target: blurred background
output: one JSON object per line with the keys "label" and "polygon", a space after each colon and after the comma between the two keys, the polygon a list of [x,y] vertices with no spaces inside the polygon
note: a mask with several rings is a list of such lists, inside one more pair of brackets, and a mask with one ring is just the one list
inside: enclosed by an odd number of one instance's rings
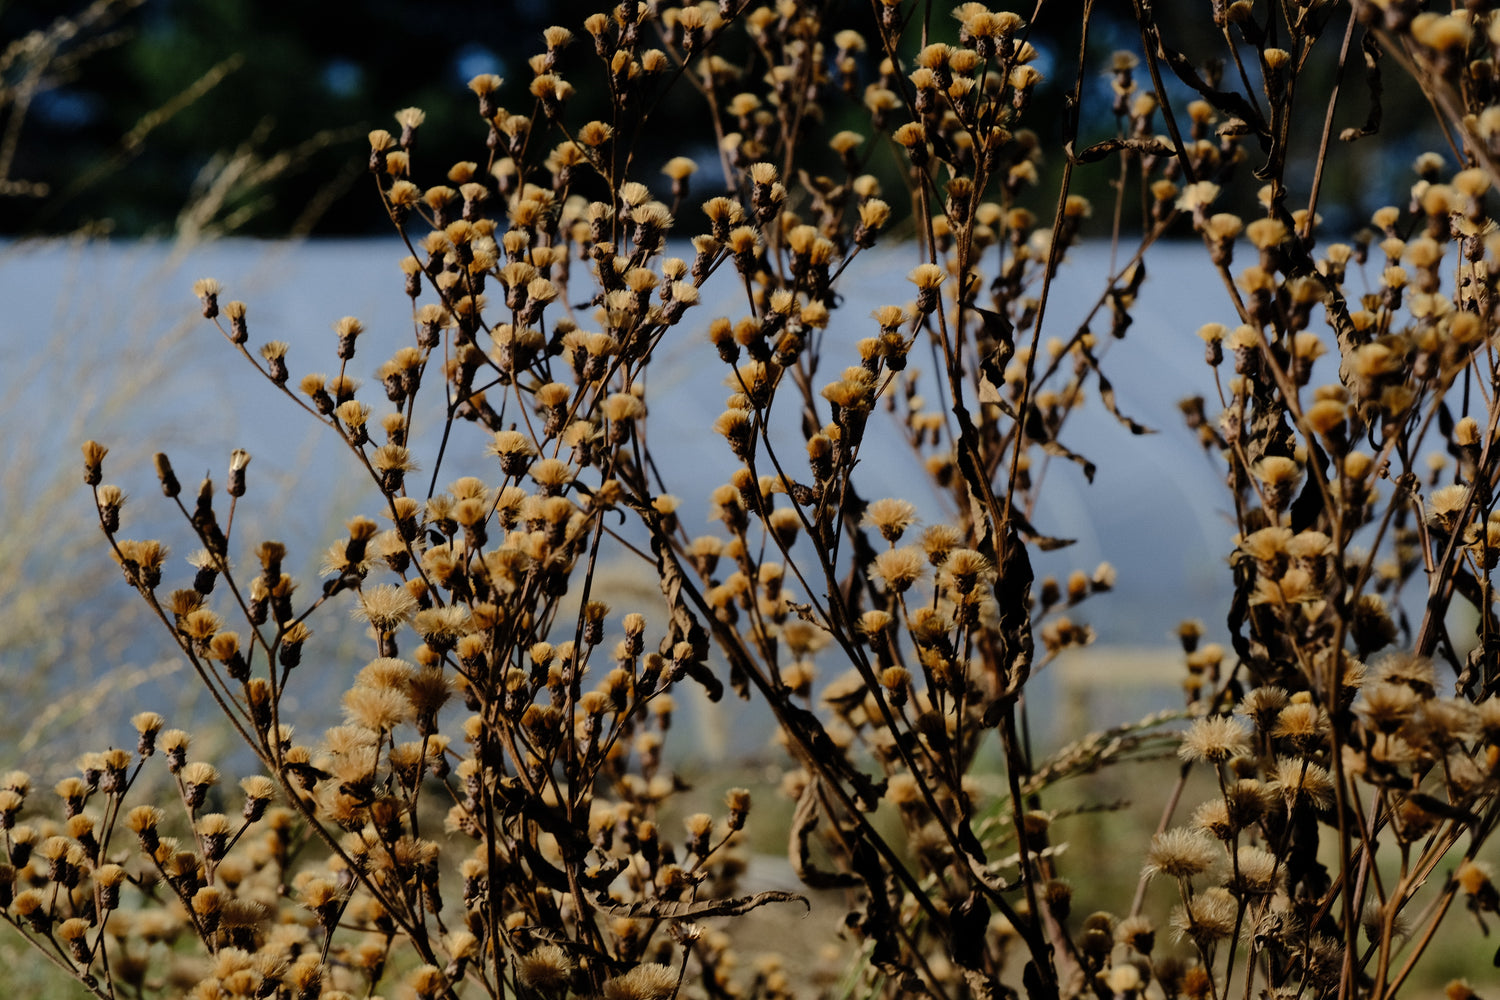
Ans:
{"label": "blurred background", "polygon": [[[420,155],[430,164],[470,158],[474,107],[464,83],[478,72],[497,73],[514,83],[530,78],[526,60],[539,48],[542,29],[556,23],[582,34],[581,21],[599,6],[592,0],[429,0],[334,0],[318,3],[260,0],[32,0],[0,4],[0,130],[0,235],[108,230],[121,235],[161,237],[204,230],[270,237],[382,233],[386,220],[355,188],[366,166],[368,129],[391,126],[394,110],[416,104],[427,111]],[[1379,139],[1352,146],[1335,142],[1322,200],[1327,224],[1337,229],[1360,225],[1406,172],[1416,153],[1440,141],[1424,101],[1393,72],[1385,73],[1384,130]],[[1049,3],[1027,31],[1048,82],[1038,87],[1028,124],[1041,132],[1042,149],[1055,150],[1063,118],[1062,101],[1078,65],[1078,5]],[[1142,51],[1130,3],[1097,3],[1089,32],[1081,129],[1084,144],[1115,134],[1108,56],[1116,50]],[[704,112],[690,87],[673,90],[647,125],[641,176],[657,176],[649,156],[696,155],[706,170],[716,161],[711,149],[682,150],[679,139]],[[1203,0],[1156,0],[1167,44],[1185,53],[1227,54]],[[1308,131],[1315,137],[1342,32],[1337,18],[1319,44],[1330,49],[1298,83]],[[1357,51],[1346,78],[1338,127],[1361,125],[1369,102]],[[1112,166],[1079,171],[1074,189],[1101,204],[1111,201]],[[870,33],[870,4],[833,4],[835,22]],[[595,58],[586,38],[565,53],[560,68],[593,74]],[[570,111],[581,120],[604,108],[604,95],[581,86]],[[930,23],[932,40],[952,41],[958,26],[939,2]],[[881,150],[868,165],[890,191],[900,187],[889,151]],[[842,127],[867,129],[868,120],[856,107],[826,122],[828,136]],[[1167,74],[1169,91],[1185,105],[1188,93]],[[1061,158],[1052,155],[1043,170],[1058,172]],[[741,55],[730,43],[721,53],[733,62]],[[1045,173],[1041,189],[1056,189]]]}

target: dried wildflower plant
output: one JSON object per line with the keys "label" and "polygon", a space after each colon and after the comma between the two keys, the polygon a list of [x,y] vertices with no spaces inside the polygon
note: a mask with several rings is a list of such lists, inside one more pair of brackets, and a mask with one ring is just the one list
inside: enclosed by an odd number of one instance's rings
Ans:
{"label": "dried wildflower plant", "polygon": [[[1109,62],[1116,136],[1080,149],[1072,119],[1057,192],[1034,196],[1043,148],[1024,124],[1042,77],[1023,16],[963,3],[949,44],[910,3],[878,2],[864,31],[837,30],[813,4],[627,4],[546,33],[525,87],[476,76],[476,159],[446,167],[422,163],[416,108],[369,136],[373,185],[403,244],[412,338],[389,358],[366,363],[359,319],[337,320],[321,375],[303,375],[286,342],[251,339],[251,309],[209,278],[194,287],[204,315],[248,363],[344,442],[369,477],[371,504],[326,551],[322,587],[298,587],[282,543],[234,536],[235,505],[254,494],[250,455],[233,452],[224,483],[182,484],[163,454],[156,475],[198,550],[189,580],[160,541],[128,538],[124,491],[103,482],[104,446],[86,444],[83,462],[111,553],[261,765],[238,786],[156,713],[138,715],[135,749],[93,753],[47,797],[18,772],[0,790],[3,919],[99,997],[185,990],[192,996],[783,996],[794,986],[774,963],[745,968],[717,919],[797,902],[796,888],[738,891],[751,795],[741,789],[673,831],[663,810],[681,793],[666,740],[683,686],[764,702],[788,756],[789,860],[805,887],[843,891],[857,957],[845,985],[864,996],[1396,996],[1460,894],[1477,917],[1500,908],[1481,848],[1495,824],[1500,717],[1491,576],[1500,556],[1496,515],[1492,255],[1492,66],[1500,34],[1489,13],[1417,14],[1412,4],[1212,5],[1236,72],[1203,74],[1172,48],[1149,3],[1135,7],[1145,50]],[[1187,400],[1188,425],[1224,464],[1236,522],[1226,648],[1184,623],[1185,705],[1034,758],[1023,697],[1036,670],[1094,636],[1073,609],[1116,585],[1113,567],[1035,580],[1030,554],[1064,547],[1040,500],[1051,458],[1094,470],[1071,440],[1070,418],[1088,397],[1140,435],[1099,366],[1106,343],[1126,337],[1151,244],[1175,225],[1197,232],[1230,297],[1225,320],[1199,330],[1224,413]],[[1340,63],[1362,52],[1372,82],[1385,52],[1424,88],[1443,117],[1459,170],[1423,156],[1408,206],[1383,209],[1351,244],[1319,242],[1318,185],[1289,171],[1296,84],[1327,28],[1346,25]],[[1181,773],[1132,899],[1079,919],[1064,864],[1067,812],[1047,805],[1050,787],[1072,776],[1175,748]],[[727,482],[666,484],[652,459],[651,358],[665,337],[704,335],[718,353],[728,400],[708,424],[736,465]],[[1098,161],[1120,171],[1113,237],[1122,261],[1075,332],[1043,339],[1052,280],[1093,211],[1071,188],[1074,170]],[[845,345],[826,335],[841,275],[892,223],[892,202],[909,209],[917,237],[904,302],[876,303],[864,337]],[[342,726],[305,734],[285,715],[315,647],[318,616],[351,612],[369,626],[368,660],[349,669]],[[695,88],[717,135],[723,189],[703,193],[694,161],[675,155],[654,176],[634,138],[667,86]],[[870,434],[903,440],[937,495],[862,496],[857,468]],[[660,585],[661,603],[621,612],[602,603],[595,569],[615,552],[641,560]],[[702,287],[716,275],[744,291],[739,315],[701,316]],[[164,767],[178,794],[169,802],[130,800],[143,768]],[[1258,191],[1264,216],[1246,220],[1214,207],[1236,183]],[[677,515],[690,489],[712,501],[712,529],[699,535]],[[1455,595],[1479,609],[1473,653],[1446,613]],[[867,169],[872,155],[895,156],[905,190],[887,193]],[[1130,252],[1120,219],[1137,182],[1146,230]],[[609,121],[572,114],[582,87],[609,94]],[[488,475],[444,475],[464,448],[484,456]],[[1084,59],[1066,86],[1075,112],[1096,65]],[[986,743],[1004,760],[998,783],[975,780]],[[825,142],[838,169],[816,175],[801,156]],[[1200,95],[1174,108],[1163,69]],[[1181,802],[1196,773],[1213,793],[1190,810]],[[1419,618],[1402,613],[1407,586],[1426,592]],[[1334,98],[1312,158],[1325,162]],[[829,129],[859,113],[871,133]]]}

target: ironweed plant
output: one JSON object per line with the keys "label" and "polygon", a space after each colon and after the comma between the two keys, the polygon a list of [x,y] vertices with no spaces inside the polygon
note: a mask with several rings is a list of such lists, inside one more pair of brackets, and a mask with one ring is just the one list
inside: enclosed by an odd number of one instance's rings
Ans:
{"label": "ironweed plant", "polygon": [[[104,445],[84,445],[85,472],[112,555],[260,764],[236,785],[158,713],[138,714],[135,747],[94,752],[47,796],[13,773],[0,791],[3,919],[95,996],[668,998],[790,995],[793,970],[738,962],[734,918],[759,907],[802,908],[796,889],[740,891],[750,794],[664,826],[684,748],[668,742],[685,687],[767,705],[790,763],[788,855],[802,886],[843,892],[854,958],[841,990],[866,997],[1396,997],[1458,901],[1482,921],[1500,899],[1480,852],[1500,813],[1500,634],[1490,593],[1499,547],[1494,261],[1500,251],[1485,199],[1500,155],[1500,23],[1483,2],[1439,13],[1407,0],[1210,5],[1223,54],[1182,55],[1147,0],[1134,4],[1141,47],[1098,64],[1087,42],[1094,6],[1083,3],[1062,148],[1048,150],[1026,125],[1042,76],[1024,15],[965,2],[951,12],[897,0],[873,4],[863,29],[836,29],[830,9],[809,3],[653,5],[630,2],[545,34],[524,87],[472,79],[480,119],[473,162],[424,166],[417,108],[370,135],[372,184],[404,247],[412,337],[362,385],[361,321],[338,319],[319,374],[301,374],[284,341],[253,342],[249,308],[206,278],[194,290],[231,349],[345,443],[370,480],[369,506],[328,549],[322,586],[298,586],[284,544],[233,535],[251,456],[234,451],[225,480],[184,487],[164,454],[155,469],[195,551],[181,575],[164,542],[126,535],[123,490],[103,482]],[[1067,545],[1042,503],[1049,460],[1091,468],[1068,424],[1085,398],[1119,417],[1121,441],[1146,430],[1120,410],[1099,358],[1128,332],[1151,244],[1174,227],[1196,233],[1225,284],[1224,321],[1200,329],[1217,402],[1185,401],[1188,424],[1224,469],[1235,522],[1223,646],[1185,622],[1186,704],[1037,758],[1026,735],[1026,687],[1041,667],[1094,635],[1070,615],[1116,582],[1112,567],[1036,580],[1031,555]],[[1136,896],[1088,916],[1072,912],[1065,818],[1048,798],[1064,778],[1165,749],[1179,756],[1180,780],[1151,842],[1117,849],[1145,863]],[[1348,243],[1321,234],[1317,201],[1331,141],[1368,141],[1379,125],[1380,74],[1394,62],[1431,99],[1450,149],[1417,160],[1417,184]],[[1052,280],[1094,213],[1071,186],[1080,169],[1113,169],[1119,182],[1109,230],[1120,260],[1079,328],[1050,335]],[[369,626],[369,659],[348,666],[343,726],[300,732],[288,706],[316,654],[318,616],[352,611]],[[728,398],[720,415],[653,411],[651,360],[669,337],[706,337],[718,351]],[[669,86],[697,91],[723,176],[699,204],[697,162],[674,155],[657,174],[638,138]],[[910,288],[887,303],[841,303],[838,279],[910,209]],[[652,445],[709,424],[737,465],[727,483],[664,482]],[[860,459],[873,437],[902,441],[927,473],[932,493],[873,498],[860,492]],[[621,611],[602,604],[595,571],[618,554],[639,560],[660,586],[660,603]],[[1303,82],[1335,62],[1340,80],[1365,72],[1367,121],[1335,135],[1341,91]],[[1114,134],[1084,146],[1077,136],[1089,78],[1109,76]],[[701,288],[716,275],[744,289],[737,315],[702,316]],[[173,800],[136,802],[130,793],[148,767],[170,774]],[[709,493],[712,529],[696,534],[673,490]],[[827,334],[839,306],[873,314],[855,344]],[[906,187],[882,192],[871,159],[894,154]],[[1214,209],[1239,189],[1259,193],[1253,219]],[[1038,190],[1043,153],[1061,163],[1056,190]],[[986,749],[1001,761],[998,785],[974,780]],[[1140,201],[1144,230],[1131,249],[1125,207]],[[486,476],[444,474],[483,450]],[[574,113],[585,94],[607,96],[597,117]]]}

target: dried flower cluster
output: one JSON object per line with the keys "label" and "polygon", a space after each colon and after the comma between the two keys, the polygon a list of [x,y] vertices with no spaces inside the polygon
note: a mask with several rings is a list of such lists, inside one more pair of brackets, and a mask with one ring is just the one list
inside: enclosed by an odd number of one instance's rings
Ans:
{"label": "dried flower cluster", "polygon": [[[369,135],[373,185],[401,241],[412,336],[389,358],[368,359],[359,318],[334,321],[324,374],[304,374],[284,341],[253,341],[249,308],[208,278],[194,287],[204,315],[249,364],[340,439],[369,475],[370,502],[325,553],[321,587],[298,587],[285,544],[233,535],[235,504],[254,495],[248,452],[233,452],[224,482],[185,490],[163,454],[155,472],[198,547],[185,574],[161,541],[127,538],[124,491],[103,481],[104,446],[84,445],[85,473],[113,556],[261,765],[234,802],[219,771],[153,712],[137,716],[137,747],[88,755],[47,805],[19,772],[0,788],[3,918],[100,998],[168,991],[198,997],[783,997],[796,985],[776,961],[742,965],[728,918],[801,900],[792,889],[739,893],[750,793],[666,824],[679,783],[665,743],[683,686],[764,702],[788,757],[789,859],[803,886],[844,893],[853,958],[844,985],[864,997],[1395,997],[1460,895],[1477,916],[1500,908],[1481,849],[1500,815],[1500,640],[1490,580],[1500,557],[1493,322],[1500,322],[1499,244],[1485,201],[1497,171],[1499,21],[1481,5],[1439,16],[1402,1],[1211,7],[1234,73],[1177,54],[1148,2],[1135,6],[1143,50],[1076,65],[1066,148],[1048,151],[1024,124],[1044,79],[1024,16],[964,2],[942,28],[911,2],[881,0],[858,31],[810,3],[655,5],[629,1],[571,28],[549,28],[522,84],[472,79],[483,140],[471,162],[423,164],[416,108]],[[1224,461],[1235,520],[1226,646],[1185,622],[1186,705],[1035,758],[1024,697],[1035,671],[1095,636],[1074,609],[1116,585],[1113,566],[1036,580],[1030,554],[1068,545],[1046,521],[1042,490],[1053,459],[1095,471],[1071,443],[1070,419],[1087,398],[1139,435],[1100,366],[1107,346],[1126,337],[1152,243],[1171,230],[1195,231],[1226,286],[1226,321],[1199,330],[1223,414],[1194,397],[1182,409],[1202,445]],[[1321,239],[1318,184],[1287,166],[1313,106],[1298,83],[1328,28],[1376,85],[1384,52],[1431,97],[1454,156],[1423,155],[1408,205],[1383,208],[1347,243]],[[1176,748],[1181,775],[1132,900],[1080,918],[1065,873],[1066,814],[1045,800],[1059,780]],[[650,362],[668,336],[707,338],[723,367],[724,410],[699,417],[735,462],[727,482],[666,484],[652,457],[653,423]],[[1082,325],[1064,337],[1046,325],[1051,283],[1094,211],[1071,187],[1075,169],[1118,170],[1112,237],[1121,259]],[[343,726],[304,734],[285,715],[320,616],[338,608],[369,625],[368,660],[348,667]],[[853,345],[827,335],[842,273],[901,217],[916,233],[908,288],[876,307]],[[718,140],[722,189],[696,191],[697,162],[674,155],[653,175],[635,137],[668,86],[695,88]],[[904,440],[933,490],[900,498],[861,495],[857,470],[870,435]],[[622,614],[607,608],[596,568],[614,552],[641,560],[662,600]],[[1112,84],[1114,136],[1079,147],[1077,109],[1101,67]],[[143,767],[164,765],[179,801],[130,802]],[[701,315],[708,280],[744,290],[738,315]],[[583,88],[609,95],[608,121],[572,114]],[[678,518],[688,490],[712,503],[707,531]],[[443,474],[461,450],[485,454],[487,475]],[[1477,642],[1447,615],[1454,596],[1477,608]],[[1258,194],[1255,219],[1215,209],[1240,189]],[[904,189],[882,191],[873,156],[894,156]],[[1188,815],[1175,812],[1194,774],[1213,792]],[[1059,189],[1037,195],[1045,153],[1061,160]],[[1144,233],[1125,250],[1126,207],[1138,194]],[[1336,92],[1317,143],[1297,155],[1325,162]],[[975,775],[987,745],[1004,761],[995,783]],[[839,169],[817,174],[803,157],[814,142]],[[1199,96],[1174,108],[1164,69]],[[1405,589],[1426,594],[1418,620],[1402,612]]]}

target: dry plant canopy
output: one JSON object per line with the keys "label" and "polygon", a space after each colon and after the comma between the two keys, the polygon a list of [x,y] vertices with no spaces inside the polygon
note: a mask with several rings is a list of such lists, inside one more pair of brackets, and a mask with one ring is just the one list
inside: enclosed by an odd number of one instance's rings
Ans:
{"label": "dry plant canopy", "polygon": [[[543,33],[528,64],[470,80],[472,160],[424,159],[424,111],[410,106],[369,135],[367,200],[390,220],[391,275],[410,299],[409,335],[391,355],[372,357],[361,318],[329,316],[325,348],[297,352],[212,276],[192,289],[226,353],[346,446],[364,495],[310,580],[284,542],[237,530],[269,457],[233,450],[222,476],[186,482],[162,453],[150,469],[116,468],[95,440],[81,450],[104,547],[220,711],[215,721],[167,719],[149,706],[51,788],[16,770],[0,779],[0,918],[81,991],[100,998],[693,998],[868,997],[1205,1000],[1494,995],[1488,928],[1500,906],[1486,853],[1500,813],[1500,633],[1492,583],[1500,555],[1499,231],[1489,210],[1500,175],[1500,15],[1487,0],[1203,0],[1180,25],[1141,0],[1101,57],[1092,0],[1040,51],[1031,9],[877,0],[848,28],[843,4],[629,1]],[[1066,558],[1070,528],[1047,503],[1048,485],[1150,431],[1195,435],[1226,512],[1221,548],[1201,555],[1233,584],[1220,618],[1179,626],[1181,698],[1045,755],[1030,734],[1038,672],[1095,636],[1078,611],[1152,572],[1141,565],[1034,573],[1034,557]],[[702,698],[753,701],[774,719],[777,779],[707,797],[686,782],[696,749],[674,717]],[[1222,282],[1221,319],[1196,329],[1132,329],[1155,243],[1191,238]],[[1181,427],[1144,428],[1118,400],[1106,363],[1141,337],[1161,337],[1203,363]],[[652,359],[686,340],[713,345],[722,410],[686,413],[655,405]],[[1324,231],[1324,192],[1350,188],[1334,167],[1393,150],[1409,166],[1345,232]],[[1053,281],[1083,239],[1111,247],[1082,325],[1051,321]],[[1432,152],[1383,146],[1383,100],[1401,87],[1422,97]],[[673,480],[652,455],[701,435],[734,464],[725,481]],[[1152,803],[1080,805],[1059,787],[1105,768],[1130,770]],[[841,296],[845,272],[906,253],[905,282],[874,303]],[[861,460],[877,443],[912,456],[907,496],[871,495]],[[641,142],[669,91],[702,109],[677,149]],[[316,672],[342,689],[342,725],[300,723],[295,698]],[[319,643],[320,622],[354,614],[368,631],[354,661]],[[149,504],[180,512],[174,537],[138,537],[131,514]],[[599,569],[624,560],[651,586],[618,605]],[[831,928],[820,957],[789,959],[778,949],[813,925]],[[249,753],[205,760],[203,727],[230,729]],[[1108,435],[1082,440],[1074,417],[1085,403],[1117,418]],[[1064,115],[1061,143],[1028,126],[1044,97]],[[1083,813],[1104,810],[1102,842],[1068,852]],[[759,844],[785,850],[787,865],[751,880]],[[725,315],[706,308],[710,280],[735,290]],[[1074,191],[1086,174],[1107,177],[1107,202]],[[841,308],[859,336],[829,330]]]}

